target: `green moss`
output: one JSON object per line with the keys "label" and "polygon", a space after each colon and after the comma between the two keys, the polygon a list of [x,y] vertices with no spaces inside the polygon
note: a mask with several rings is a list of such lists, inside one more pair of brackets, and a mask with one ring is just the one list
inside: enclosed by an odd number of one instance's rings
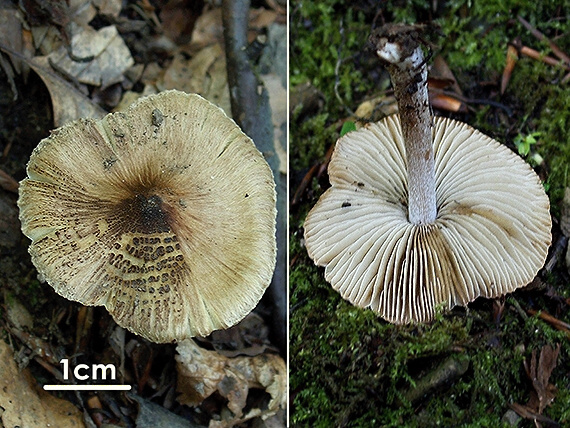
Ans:
{"label": "green moss", "polygon": [[304,2],[296,5],[292,3],[291,16],[291,39],[295,41],[290,48],[290,85],[292,86],[309,81],[324,93],[325,103],[339,104],[334,91],[335,83],[338,87],[338,92],[347,104],[352,103],[354,91],[361,92],[368,89],[360,71],[354,67],[354,56],[360,53],[364,46],[369,29],[369,25],[364,23],[365,15],[357,8],[348,7],[351,2],[344,0],[324,0],[316,2]]}
{"label": "green moss", "polygon": [[323,161],[327,147],[334,143],[338,135],[334,126],[330,126],[328,122],[329,114],[320,114],[303,121],[295,130],[296,136],[296,143],[290,145],[290,155],[291,163],[290,167],[294,170],[300,171],[311,167],[314,163]]}
{"label": "green moss", "polygon": [[570,409],[568,405],[570,401],[570,382],[567,381],[557,385],[557,392],[555,400],[549,408],[548,413],[551,419],[558,421],[560,421],[561,426],[568,426],[570,423]]}
{"label": "green moss", "polygon": [[505,63],[507,43],[513,41],[516,37],[520,37],[523,43],[540,49],[546,47],[545,43],[538,42],[523,26],[516,18],[519,14],[546,35],[556,31],[566,31],[562,22],[548,18],[558,15],[561,5],[559,1],[546,1],[542,2],[510,0],[504,1],[481,1],[459,0],[447,2],[441,16],[435,20],[442,28],[445,37],[442,41],[443,50],[450,53],[445,57],[453,70],[464,72],[471,72],[476,70],[487,75],[502,72]]}
{"label": "green moss", "polygon": [[[292,292],[291,357],[291,387],[294,409],[291,422],[299,426],[370,426],[372,420],[383,426],[402,426],[402,420],[408,421],[409,426],[425,426],[426,421],[437,421],[442,426],[501,426],[501,418],[511,402],[526,403],[529,397],[529,382],[524,372],[523,363],[533,349],[540,350],[545,343],[561,343],[564,336],[536,318],[522,320],[514,310],[508,310],[499,330],[494,329],[491,321],[473,318],[460,312],[440,316],[433,324],[421,326],[396,326],[383,322],[370,311],[364,311],[347,304],[323,281],[320,269],[303,264],[292,270],[291,277]],[[446,388],[434,392],[422,402],[421,412],[416,415],[416,407],[405,401],[404,392],[415,387],[416,381],[449,356],[468,359],[470,365],[468,371]],[[552,411],[564,419],[568,414],[568,406],[562,402]],[[566,376],[553,377],[553,381],[568,387]],[[569,352],[566,345],[562,352]]]}
{"label": "green moss", "polygon": [[541,134],[540,143],[538,151],[546,160],[549,169],[549,173],[547,182],[549,185],[549,191],[553,204],[558,202],[564,197],[564,189],[570,185],[568,174],[568,165],[570,165],[570,135],[568,131],[570,128],[570,89],[566,86],[550,85],[550,90],[547,95],[545,104],[538,119],[536,129],[540,130]]}

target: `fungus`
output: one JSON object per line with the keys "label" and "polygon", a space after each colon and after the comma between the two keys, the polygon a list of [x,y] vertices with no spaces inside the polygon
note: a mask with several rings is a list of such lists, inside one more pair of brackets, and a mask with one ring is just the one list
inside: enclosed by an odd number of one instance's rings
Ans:
{"label": "fungus", "polygon": [[448,309],[456,305],[465,305],[479,296],[494,297],[510,292],[530,282],[544,263],[551,240],[549,202],[538,177],[529,165],[507,148],[465,124],[445,118],[432,118],[428,103],[426,67],[416,27],[391,25],[378,30],[370,37],[379,55],[388,65],[399,106],[399,113],[345,135],[337,143],[328,169],[331,186],[308,214],[304,226],[307,251],[316,264],[325,267],[325,279],[346,299],[358,306],[372,309],[388,321],[396,323],[425,322],[432,319],[439,304]]}
{"label": "fungus", "polygon": [[32,240],[29,251],[39,274],[63,297],[88,305],[104,305],[118,324],[152,341],[161,343],[209,334],[213,330],[228,327],[240,321],[257,303],[270,282],[275,264],[275,186],[270,168],[252,142],[223,111],[198,95],[168,91],[141,99],[124,112],[110,114],[101,120],[81,119],[57,129],[36,147],[27,166],[28,177],[21,182],[18,202],[23,233]]}

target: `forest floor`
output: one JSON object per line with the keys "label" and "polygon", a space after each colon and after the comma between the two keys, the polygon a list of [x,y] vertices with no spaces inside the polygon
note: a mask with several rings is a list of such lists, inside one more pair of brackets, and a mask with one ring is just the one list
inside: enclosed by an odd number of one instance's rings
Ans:
{"label": "forest floor", "polygon": [[[570,130],[570,31],[567,2],[498,1],[376,2],[331,0],[316,2],[291,1],[290,8],[290,360],[290,401],[292,426],[337,427],[394,426],[567,426],[570,422],[570,279],[565,257],[568,229],[567,208],[563,208],[564,193],[569,184]],[[504,144],[528,162],[538,174],[550,199],[553,222],[552,243],[545,266],[529,285],[498,299],[478,299],[467,306],[440,313],[430,324],[398,326],[385,322],[371,311],[350,306],[324,279],[324,269],[316,267],[304,248],[303,223],[308,212],[329,185],[326,166],[341,130],[396,112],[389,77],[366,44],[372,28],[389,23],[424,24],[431,49],[430,68],[430,94],[435,114],[461,120]]]}
{"label": "forest floor", "polygon": [[[199,94],[219,106],[231,117],[221,6],[202,1],[35,1],[0,1],[0,384],[0,426],[173,427],[284,426],[286,422],[286,322],[277,323],[275,313],[285,313],[286,290],[283,283],[281,304],[267,297],[237,326],[185,344],[154,344],[119,327],[103,307],[86,307],[59,296],[47,283],[41,282],[28,254],[29,240],[22,233],[17,215],[18,182],[26,177],[26,165],[33,149],[56,128],[80,117],[101,117],[108,112],[123,109],[139,97],[170,89]],[[249,9],[248,41],[251,45],[251,59],[270,94],[275,130],[275,147],[286,144],[286,7],[276,2],[258,2]],[[96,383],[88,369],[96,364],[113,365],[117,371],[114,382],[133,386],[131,392],[45,392],[41,386],[48,384]],[[89,379],[73,377],[89,373]]]}

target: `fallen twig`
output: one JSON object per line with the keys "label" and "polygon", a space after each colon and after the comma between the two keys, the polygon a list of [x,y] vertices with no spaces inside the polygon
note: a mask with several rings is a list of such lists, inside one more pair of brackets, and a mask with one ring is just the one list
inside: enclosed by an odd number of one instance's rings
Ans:
{"label": "fallen twig", "polygon": [[566,323],[543,311],[539,311],[528,309],[527,312],[532,315],[537,315],[538,317],[552,325],[552,326],[558,330],[565,332],[566,336],[570,339],[570,324]]}
{"label": "fallen twig", "polygon": [[305,175],[297,188],[291,201],[291,205],[295,206],[299,203],[302,197],[306,190],[309,186],[312,180],[316,175],[316,173],[320,165],[318,164],[314,164]]}
{"label": "fallen twig", "polygon": [[502,103],[487,99],[469,98],[460,95],[452,92],[440,90],[441,89],[429,88],[430,96],[437,94],[444,94],[448,97],[455,99],[466,105],[473,104],[488,105],[502,109],[509,117],[512,116],[512,111],[509,107]]}
{"label": "fallen twig", "polygon": [[344,21],[341,17],[340,22],[339,32],[341,35],[341,42],[337,50],[337,59],[335,67],[335,77],[334,92],[336,97],[339,102],[350,116],[356,116],[354,111],[348,106],[346,104],[342,98],[339,91],[340,81],[340,67],[343,61],[341,53],[341,47],[345,45],[345,32],[343,23]]}
{"label": "fallen twig", "polygon": [[552,51],[559,59],[563,61],[570,66],[570,57],[563,52],[555,43],[550,40],[543,34],[535,28],[527,21],[519,15],[518,18],[519,22],[533,34],[538,40],[547,42],[549,46]]}
{"label": "fallen twig", "polygon": [[570,70],[570,66],[567,65],[562,61],[552,57],[543,55],[538,51],[526,46],[521,46],[519,50],[520,53],[531,58],[541,61],[549,65],[554,66],[559,66],[567,70]]}
{"label": "fallen twig", "polygon": [[507,298],[507,302],[511,304],[515,309],[522,319],[526,321],[528,317],[527,313],[523,310],[518,301],[517,301],[512,295]]}
{"label": "fallen twig", "polygon": [[415,387],[408,390],[403,395],[406,400],[412,403],[417,402],[431,392],[460,378],[467,370],[469,366],[469,359],[465,356],[459,355],[452,355],[443,362],[435,369],[417,381]]}
{"label": "fallen twig", "polygon": [[526,406],[515,403],[510,404],[511,409],[524,418],[532,420],[538,423],[545,423],[549,427],[555,427],[559,426],[555,421],[543,415],[538,414],[534,412]]}
{"label": "fallen twig", "polygon": [[518,53],[526,56],[543,62],[549,65],[554,66],[558,66],[570,71],[570,65],[563,60],[554,58],[543,54],[536,50],[522,44],[519,37],[511,42],[511,45],[515,47]]}

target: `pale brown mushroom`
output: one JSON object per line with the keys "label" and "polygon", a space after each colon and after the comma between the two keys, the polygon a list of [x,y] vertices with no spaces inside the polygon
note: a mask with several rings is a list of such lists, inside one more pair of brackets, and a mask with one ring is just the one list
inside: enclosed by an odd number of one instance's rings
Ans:
{"label": "pale brown mushroom", "polygon": [[57,129],[33,151],[27,169],[28,177],[21,182],[18,202],[23,232],[32,240],[29,251],[39,274],[62,296],[86,305],[104,305],[118,324],[152,341],[165,342],[209,334],[213,330],[228,327],[240,321],[257,303],[270,282],[275,264],[275,194],[273,177],[268,165],[253,143],[222,110],[200,97],[176,91],[168,91],[141,99],[124,112],[110,114],[99,121],[83,119]]}
{"label": "pale brown mushroom", "polygon": [[[408,37],[414,27],[403,27],[406,43],[393,36],[403,29],[389,27],[383,37],[385,59],[397,62],[396,66],[405,72],[405,87],[395,89],[406,125],[400,124],[400,116],[395,115],[344,136],[337,143],[328,170],[332,187],[325,192],[307,216],[304,226],[307,251],[316,264],[325,267],[325,279],[346,299],[358,306],[372,309],[393,323],[425,322],[432,319],[438,305],[448,308],[458,305],[465,305],[479,296],[492,297],[503,295],[529,283],[544,263],[551,240],[551,221],[548,198],[539,179],[529,165],[507,148],[463,123],[448,119],[431,117],[427,97],[425,64],[419,45],[411,43]],[[410,90],[410,80],[415,81],[414,91]]]}

